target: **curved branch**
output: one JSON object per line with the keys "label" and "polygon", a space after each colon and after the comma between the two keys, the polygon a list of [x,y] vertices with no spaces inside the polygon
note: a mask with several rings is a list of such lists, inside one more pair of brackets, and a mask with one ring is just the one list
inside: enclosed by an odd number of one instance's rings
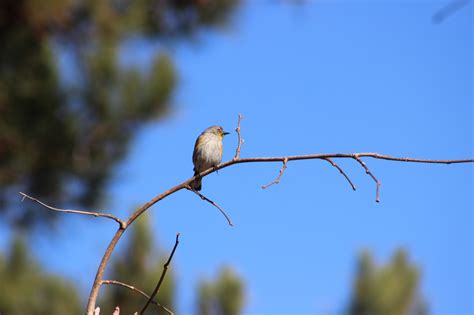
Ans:
{"label": "curved branch", "polygon": [[98,295],[100,287],[100,283],[111,255],[121,237],[126,229],[142,214],[152,206],[161,200],[174,193],[189,186],[190,182],[194,180],[197,177],[193,177],[184,182],[171,188],[168,190],[155,197],[141,207],[134,211],[129,218],[125,223],[125,228],[119,228],[110,242],[106,250],[96,273],[95,279],[93,284],[89,295],[86,314],[92,315],[94,310]]}
{"label": "curved branch", "polygon": [[263,189],[265,189],[272,185],[276,184],[280,184],[279,183],[283,174],[287,167],[288,159],[284,159],[283,162],[282,168],[280,169],[279,174],[276,179],[269,183],[260,187]]}
{"label": "curved branch", "polygon": [[193,192],[197,195],[203,200],[208,202],[217,208],[222,214],[226,219],[229,225],[232,226],[233,226],[233,224],[229,217],[226,213],[223,208],[222,208],[216,203],[205,196],[191,187],[192,186],[188,186],[187,189]]}
{"label": "curved branch", "polygon": [[[143,291],[133,286],[119,281],[113,280],[102,280],[101,283],[103,285],[114,285],[124,287],[141,295],[145,297],[147,300],[151,297]],[[156,301],[152,299],[151,303],[161,308],[169,314],[174,315],[174,313],[170,310]]]}
{"label": "curved branch", "polygon": [[339,170],[339,171],[346,179],[349,183],[354,192],[356,189],[355,185],[354,185],[348,176],[342,169],[342,168],[337,165],[332,159],[328,158],[324,158],[324,160],[325,160],[331,164],[334,167]]}

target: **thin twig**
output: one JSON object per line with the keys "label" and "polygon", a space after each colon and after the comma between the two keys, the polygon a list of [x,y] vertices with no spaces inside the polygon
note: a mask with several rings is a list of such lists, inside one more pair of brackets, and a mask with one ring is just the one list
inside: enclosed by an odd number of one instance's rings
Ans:
{"label": "thin twig", "polygon": [[381,184],[380,182],[373,174],[369,169],[363,160],[362,161],[356,153],[353,158],[365,169],[366,173],[367,174],[375,181],[376,185],[376,202],[380,202],[379,195],[379,188]]}
{"label": "thin twig", "polygon": [[265,189],[274,184],[278,184],[280,181],[283,174],[287,167],[288,160],[286,157],[283,161],[283,165],[279,172],[279,174],[276,179],[271,182],[267,184],[262,186],[262,187],[260,188]]}
{"label": "thin twig", "polygon": [[355,185],[352,182],[348,176],[332,159],[328,158],[324,158],[324,160],[328,161],[331,165],[338,169],[340,173],[344,176],[349,183],[352,189],[355,191],[356,189]]}
{"label": "thin twig", "polygon": [[241,136],[241,132],[240,125],[241,121],[243,118],[243,117],[240,113],[238,115],[238,119],[237,126],[235,130],[237,134],[238,138],[238,141],[236,151],[234,158],[234,160],[236,160],[240,158],[241,146],[242,145],[244,141],[242,137]]}
{"label": "thin twig", "polygon": [[233,226],[233,224],[230,218],[226,213],[223,208],[219,206],[219,205],[202,194],[198,191],[197,191],[190,186],[188,186],[187,189],[193,192],[197,195],[203,200],[208,202],[217,208],[223,215],[226,219],[229,225],[232,226]]}
{"label": "thin twig", "polygon": [[[151,297],[143,291],[133,286],[119,281],[113,280],[102,280],[101,282],[102,284],[113,285],[121,286],[144,296],[147,300]],[[153,299],[150,303],[151,303],[162,309],[171,315],[175,314],[170,310]]]}
{"label": "thin twig", "polygon": [[140,315],[143,315],[147,308],[158,292],[162,284],[169,266],[179,243],[179,233],[177,233],[175,243],[170,255],[163,267],[163,271],[162,272],[159,280],[156,287],[141,311],[140,310]]}
{"label": "thin twig", "polygon": [[74,213],[79,214],[88,215],[96,217],[103,217],[111,219],[117,222],[123,228],[124,228],[126,223],[117,217],[111,214],[107,214],[95,212],[77,210],[63,209],[53,207],[46,204],[41,201],[22,192],[18,193],[23,196],[22,199],[23,202],[25,198],[27,198],[51,210],[61,212],[70,213]]}

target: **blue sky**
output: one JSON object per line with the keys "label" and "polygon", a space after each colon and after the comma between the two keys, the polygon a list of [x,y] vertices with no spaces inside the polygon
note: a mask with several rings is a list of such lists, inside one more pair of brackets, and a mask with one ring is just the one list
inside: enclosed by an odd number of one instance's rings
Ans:
{"label": "blue sky", "polygon": [[[175,58],[180,75],[180,82],[169,117],[142,129],[111,183],[104,208],[122,217],[160,192],[192,176],[191,154],[196,136],[209,125],[219,124],[229,131],[235,129],[238,113],[242,113],[243,157],[325,153],[375,152],[404,157],[452,159],[473,157],[472,3],[440,24],[433,24],[430,16],[446,2],[414,1],[367,1],[309,2],[305,5],[284,5],[279,2],[247,1],[238,12],[231,25],[220,31],[204,32],[192,43],[179,43],[166,48]],[[159,247],[165,251],[172,247],[176,233],[181,232],[181,242],[172,265],[178,279],[178,314],[191,314],[194,309],[194,293],[198,279],[215,276],[220,265],[231,265],[245,280],[247,291],[245,314],[340,314],[347,304],[357,255],[362,249],[369,248],[381,264],[398,248],[405,247],[422,272],[421,291],[433,314],[474,314],[473,177],[473,165],[430,165],[398,163],[366,159],[366,163],[382,183],[380,204],[375,203],[375,184],[354,161],[338,161],[358,187],[354,193],[341,175],[325,161],[291,162],[278,185],[263,190],[259,187],[274,179],[282,164],[249,164],[233,166],[203,179],[203,193],[226,209],[236,226],[230,228],[217,210],[187,191],[179,192],[150,209]],[[117,226],[107,221],[66,216],[56,238],[38,238],[35,250],[41,261],[51,270],[75,279],[87,295],[102,254]],[[158,46],[133,40],[123,52],[124,63],[144,66]],[[232,158],[237,140],[234,132],[225,141],[224,160]]]}

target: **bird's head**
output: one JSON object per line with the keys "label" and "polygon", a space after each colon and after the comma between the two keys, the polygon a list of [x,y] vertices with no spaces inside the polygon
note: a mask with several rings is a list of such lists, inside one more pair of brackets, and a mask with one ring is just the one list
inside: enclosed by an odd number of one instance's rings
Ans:
{"label": "bird's head", "polygon": [[208,128],[203,132],[206,133],[210,133],[219,137],[222,139],[225,135],[229,134],[230,133],[225,131],[224,132],[223,127],[216,125],[217,126],[212,126]]}

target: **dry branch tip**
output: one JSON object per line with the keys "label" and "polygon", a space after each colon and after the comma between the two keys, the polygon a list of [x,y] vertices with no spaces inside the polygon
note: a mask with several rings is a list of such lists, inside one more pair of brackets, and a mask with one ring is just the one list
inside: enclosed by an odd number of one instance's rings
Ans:
{"label": "dry branch tip", "polygon": [[364,161],[360,158],[358,154],[354,154],[353,157],[365,170],[366,174],[370,176],[374,181],[376,184],[376,198],[375,200],[378,204],[380,202],[379,193],[381,183],[374,175],[370,170]]}
{"label": "dry branch tip", "polygon": [[275,184],[279,184],[280,181],[283,174],[287,167],[288,159],[289,158],[284,158],[283,161],[283,165],[279,172],[279,174],[276,179],[269,183],[260,187],[263,189],[265,189]]}
{"label": "dry branch tip", "polygon": [[238,119],[237,126],[235,129],[238,139],[237,146],[234,158],[233,159],[234,161],[239,159],[240,157],[241,147],[244,142],[244,140],[241,136],[241,126],[240,128],[241,121],[244,117],[239,113],[238,115]]}
{"label": "dry branch tip", "polygon": [[220,207],[217,203],[210,199],[205,196],[191,187],[192,186],[187,185],[186,188],[187,189],[191,191],[201,198],[201,200],[209,202],[212,205],[218,209],[225,218],[230,226],[234,226],[230,218],[222,207]]}
{"label": "dry branch tip", "polygon": [[354,192],[356,189],[356,187],[352,182],[349,177],[342,169],[342,168],[337,165],[332,159],[328,158],[323,158],[323,160],[325,160],[331,164],[334,167],[339,170],[339,172],[343,175],[350,185]]}

